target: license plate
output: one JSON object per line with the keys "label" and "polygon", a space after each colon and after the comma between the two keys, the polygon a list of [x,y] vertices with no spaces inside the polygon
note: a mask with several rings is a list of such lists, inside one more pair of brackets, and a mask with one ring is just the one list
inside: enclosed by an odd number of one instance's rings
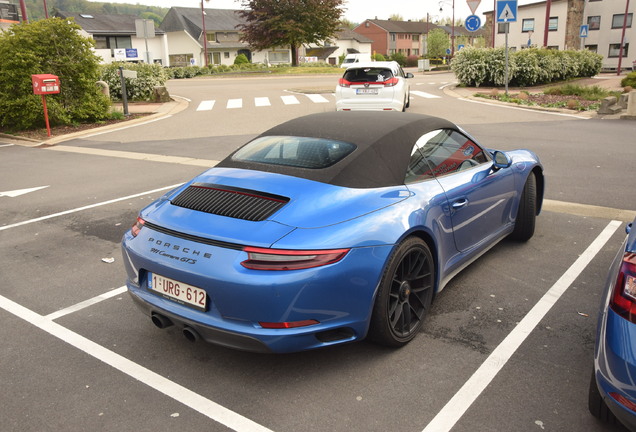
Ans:
{"label": "license plate", "polygon": [[364,88],[366,89],[356,89],[356,94],[366,94],[377,95],[378,93],[378,89],[370,89]]}
{"label": "license plate", "polygon": [[205,290],[153,273],[148,273],[148,289],[160,295],[165,298],[183,305],[191,307],[205,312],[207,304],[207,296]]}

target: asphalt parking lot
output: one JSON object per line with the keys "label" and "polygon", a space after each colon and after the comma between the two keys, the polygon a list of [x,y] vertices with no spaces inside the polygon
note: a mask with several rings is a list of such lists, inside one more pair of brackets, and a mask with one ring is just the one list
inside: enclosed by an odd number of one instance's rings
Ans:
{"label": "asphalt parking lot", "polygon": [[[0,430],[14,431],[214,430],[411,431],[620,431],[619,427],[602,425],[589,415],[586,405],[599,297],[607,268],[624,236],[625,218],[581,212],[578,207],[548,205],[537,221],[537,232],[528,243],[502,242],[457,276],[436,299],[422,333],[408,346],[394,351],[365,342],[287,355],[267,355],[239,352],[211,345],[190,343],[174,329],[158,330],[136,308],[123,288],[125,275],[120,250],[121,234],[132,225],[139,209],[167,190],[202,171],[206,161],[217,160],[252,134],[128,143],[109,135],[63,143],[68,147],[149,154],[184,158],[152,160],[51,148],[30,148],[16,145],[0,146],[0,192],[47,186],[18,196],[0,195],[0,253],[2,257],[0,300],[0,375],[4,389],[0,413]],[[619,194],[607,193],[613,183],[580,185],[590,166],[612,164],[614,172],[627,171],[634,151],[626,148],[619,158],[608,159],[612,149],[605,146],[601,160],[593,158],[594,145],[579,138],[589,132],[568,122],[536,123],[525,117],[512,124],[498,123],[475,125],[472,132],[493,142],[512,132],[548,136],[563,149],[585,145],[579,155],[536,144],[548,174],[548,200],[635,211],[633,199],[621,199]],[[628,134],[624,125],[597,123],[598,133]],[[574,142],[558,134],[565,128]]]}

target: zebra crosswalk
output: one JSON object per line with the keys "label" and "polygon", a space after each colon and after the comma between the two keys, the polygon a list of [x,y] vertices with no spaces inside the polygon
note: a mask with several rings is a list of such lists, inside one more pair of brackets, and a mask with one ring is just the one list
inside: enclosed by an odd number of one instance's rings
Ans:
{"label": "zebra crosswalk", "polygon": [[[246,98],[239,98],[229,99],[226,101],[206,100],[201,101],[197,106],[196,111],[210,111],[217,107],[225,107],[225,109],[238,109],[243,108],[247,105],[257,107],[270,107],[275,104],[279,104],[278,99],[284,105],[297,105],[308,102],[317,104],[321,104],[334,102],[335,95],[319,94],[304,94],[300,95],[282,95],[277,98],[262,97]],[[439,96],[420,91],[412,90],[410,95],[428,99],[436,99],[441,97]]]}

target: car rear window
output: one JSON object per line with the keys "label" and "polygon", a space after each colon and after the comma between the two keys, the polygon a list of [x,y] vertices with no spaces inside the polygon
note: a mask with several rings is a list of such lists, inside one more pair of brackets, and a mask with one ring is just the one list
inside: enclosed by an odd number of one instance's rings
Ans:
{"label": "car rear window", "polygon": [[387,68],[373,67],[367,67],[365,68],[348,68],[343,77],[346,80],[350,82],[383,82],[393,77],[393,74],[391,70]]}
{"label": "car rear window", "polygon": [[356,146],[350,143],[328,139],[288,136],[264,136],[254,140],[243,147],[232,156],[233,161],[254,162],[275,165],[280,165],[300,168],[319,169],[328,167],[338,162],[355,150]]}

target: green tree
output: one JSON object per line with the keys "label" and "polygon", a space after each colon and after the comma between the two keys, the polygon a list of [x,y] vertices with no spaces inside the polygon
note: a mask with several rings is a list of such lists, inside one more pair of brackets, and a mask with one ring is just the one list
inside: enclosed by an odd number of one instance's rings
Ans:
{"label": "green tree", "polygon": [[392,14],[389,16],[389,20],[394,21],[404,21],[404,18],[399,14]]}
{"label": "green tree", "polygon": [[61,84],[61,93],[47,96],[47,102],[51,124],[67,124],[100,120],[107,117],[110,103],[106,97],[98,92],[97,85],[99,60],[91,49],[93,45],[92,40],[80,35],[78,25],[60,18],[53,18],[28,24],[14,25],[4,32],[0,32],[0,127],[10,130],[27,129],[44,124],[41,97],[33,94],[31,75],[47,73],[59,76]]}
{"label": "green tree", "polygon": [[247,22],[238,26],[242,33],[242,40],[250,45],[254,50],[262,50],[279,46],[290,46],[292,51],[292,66],[298,66],[298,47],[304,44],[318,44],[334,36],[340,27],[341,8],[344,0],[243,0],[242,4],[246,9],[238,12]]}
{"label": "green tree", "polygon": [[446,51],[450,46],[449,38],[447,34],[444,30],[440,29],[433,29],[429,34],[427,39],[428,57],[433,58],[443,57],[446,53]]}

